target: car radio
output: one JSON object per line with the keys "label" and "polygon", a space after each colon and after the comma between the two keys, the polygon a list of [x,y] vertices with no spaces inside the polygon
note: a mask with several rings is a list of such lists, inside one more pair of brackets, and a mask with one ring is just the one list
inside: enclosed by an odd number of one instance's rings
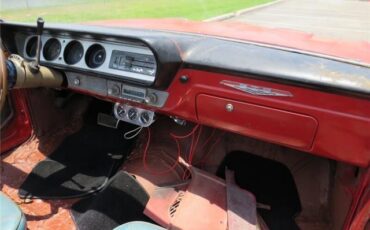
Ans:
{"label": "car radio", "polygon": [[128,52],[124,51],[114,50],[113,49],[110,61],[109,68],[114,69],[132,72],[140,74],[142,74],[150,76],[154,76],[156,72],[156,63],[154,57],[155,56],[150,55],[135,53]]}
{"label": "car radio", "polygon": [[112,98],[123,99],[140,103],[155,107],[163,107],[168,97],[168,92],[164,91],[157,90],[149,88],[130,85],[116,80],[110,80],[105,78],[88,75],[72,72],[65,72],[68,82],[68,86],[69,88],[92,93],[101,96],[108,96]]}
{"label": "car radio", "polygon": [[157,107],[163,107],[168,97],[168,93],[164,91],[154,90],[154,89],[138,87],[115,81],[108,80],[107,85],[108,89],[107,92],[109,96],[120,98],[128,100],[146,104]]}

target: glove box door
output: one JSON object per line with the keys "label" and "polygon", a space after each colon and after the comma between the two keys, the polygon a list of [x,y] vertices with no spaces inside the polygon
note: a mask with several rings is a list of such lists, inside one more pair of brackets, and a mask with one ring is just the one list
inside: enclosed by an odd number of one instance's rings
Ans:
{"label": "glove box door", "polygon": [[199,94],[196,99],[197,115],[200,122],[211,126],[230,131],[240,134],[260,139],[301,149],[310,149],[312,145],[318,125],[317,120],[312,117],[305,115],[255,104],[248,103],[204,94]]}

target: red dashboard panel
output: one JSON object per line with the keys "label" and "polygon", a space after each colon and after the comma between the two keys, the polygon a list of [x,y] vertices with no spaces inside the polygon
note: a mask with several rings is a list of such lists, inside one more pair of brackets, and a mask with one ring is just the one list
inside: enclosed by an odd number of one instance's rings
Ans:
{"label": "red dashboard panel", "polygon": [[198,116],[200,122],[211,126],[233,131],[242,134],[273,142],[287,145],[293,147],[305,149],[310,149],[312,145],[318,124],[314,118],[304,115],[268,107],[227,99],[202,94],[197,96],[196,100]]}
{"label": "red dashboard panel", "polygon": [[[160,113],[178,117],[198,123],[202,123],[234,132],[276,143],[324,157],[363,167],[369,166],[370,160],[370,100],[358,97],[327,92],[320,90],[285,84],[275,83],[263,80],[258,80],[254,77],[240,77],[231,75],[191,69],[181,69],[176,75],[168,89],[169,96],[163,108],[156,108],[111,97],[101,96],[99,98],[116,102],[127,102],[148,109],[152,109]],[[208,102],[200,102],[207,104],[202,108],[197,108],[197,98],[203,94],[220,98],[220,100],[228,101],[233,100],[249,110],[242,112],[254,117],[253,129],[248,129],[243,125],[239,126],[216,104],[212,105]],[[221,84],[222,81],[231,81],[274,90],[278,92],[287,92],[292,95],[288,97],[263,96],[250,94]],[[183,76],[189,77],[187,82],[179,80]],[[79,91],[96,97],[93,93]],[[287,129],[281,128],[284,123]],[[204,111],[211,108],[213,111]],[[280,121],[283,124],[275,124]],[[277,113],[277,117],[272,116]]]}
{"label": "red dashboard panel", "polygon": [[[184,69],[179,71],[168,90],[170,96],[167,102],[160,112],[190,120],[222,128],[229,131],[242,133],[262,139],[280,143],[301,150],[332,159],[346,162],[363,167],[368,167],[370,160],[370,101],[367,99],[325,92],[301,87],[275,83],[249,78],[189,69]],[[278,116],[271,120],[272,114],[262,117],[262,110],[277,112],[284,111],[284,115],[279,119],[290,127],[286,130],[281,130],[281,125],[264,126],[258,136],[242,127],[237,127],[233,120],[215,104],[211,104],[201,99],[201,104],[205,103],[204,107],[197,110],[196,101],[200,94],[205,94],[215,97],[237,101],[251,110],[261,110],[248,112],[259,122],[253,125],[261,125],[264,119],[267,125],[279,121]],[[253,95],[219,84],[225,80],[290,92],[293,97],[278,97]],[[302,119],[289,119],[288,112],[306,117],[303,121],[307,125],[308,130],[302,129]],[[189,80],[185,84],[180,81],[180,76],[188,76]],[[318,126],[311,145],[311,139],[316,125],[315,120]],[[297,127],[296,132],[291,129]],[[204,111],[212,108],[212,111]],[[199,113],[199,121],[197,115]]]}

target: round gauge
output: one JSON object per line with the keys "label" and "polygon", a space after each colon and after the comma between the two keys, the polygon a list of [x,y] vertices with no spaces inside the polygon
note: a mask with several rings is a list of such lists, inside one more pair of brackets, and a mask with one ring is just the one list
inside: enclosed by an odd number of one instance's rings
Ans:
{"label": "round gauge", "polygon": [[134,108],[130,108],[128,111],[128,118],[131,120],[135,120],[136,119],[138,114],[136,113],[138,113],[136,109]]}
{"label": "round gauge", "polygon": [[125,107],[122,105],[118,105],[116,108],[116,112],[119,117],[124,118],[125,114],[126,114]]}
{"label": "round gauge", "polygon": [[84,49],[81,43],[77,41],[71,41],[66,47],[64,51],[64,59],[67,64],[72,65],[73,65],[79,62],[82,58],[84,53]]}
{"label": "round gauge", "polygon": [[25,50],[28,57],[33,58],[36,56],[37,44],[37,38],[38,37],[34,36],[32,37],[27,41],[26,48]]}
{"label": "round gauge", "polygon": [[149,116],[148,112],[143,112],[140,114],[140,118],[139,118],[141,122],[141,123],[146,124],[150,121],[150,114]]}
{"label": "round gauge", "polygon": [[61,49],[61,44],[58,39],[52,38],[45,43],[43,50],[43,53],[45,60],[50,61],[54,60],[60,55]]}
{"label": "round gauge", "polygon": [[87,66],[89,66],[91,68],[96,68],[100,66],[104,63],[106,56],[106,52],[103,46],[102,46],[98,44],[93,44],[95,45],[90,46],[87,51],[86,54],[85,59]]}

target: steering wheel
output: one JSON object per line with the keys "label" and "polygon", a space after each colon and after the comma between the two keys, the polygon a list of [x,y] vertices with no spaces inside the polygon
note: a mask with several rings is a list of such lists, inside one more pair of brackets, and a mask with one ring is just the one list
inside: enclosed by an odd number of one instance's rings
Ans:
{"label": "steering wheel", "polygon": [[0,113],[2,112],[4,104],[5,104],[6,98],[8,91],[8,78],[6,64],[6,60],[4,52],[2,47],[0,43]]}

